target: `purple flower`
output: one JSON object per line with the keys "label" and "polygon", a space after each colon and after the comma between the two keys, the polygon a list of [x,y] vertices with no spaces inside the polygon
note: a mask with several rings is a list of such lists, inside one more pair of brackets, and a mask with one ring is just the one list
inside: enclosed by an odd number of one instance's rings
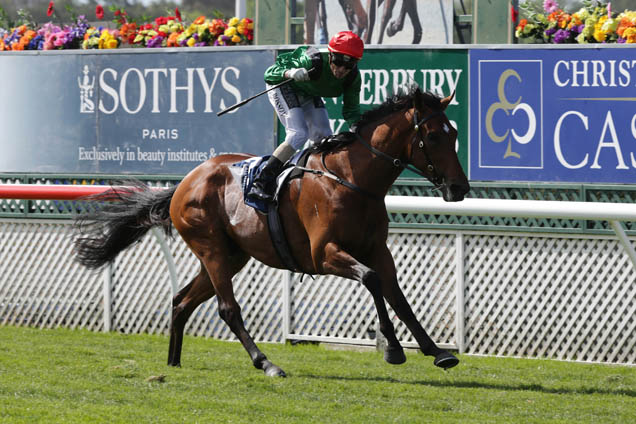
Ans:
{"label": "purple flower", "polygon": [[562,29],[559,29],[554,35],[553,42],[558,44],[566,42],[570,36],[570,32],[566,30]]}
{"label": "purple flower", "polygon": [[551,36],[557,31],[555,27],[551,27],[553,28],[549,28],[544,32],[546,36],[550,37]]}
{"label": "purple flower", "polygon": [[164,37],[160,36],[155,36],[147,43],[147,47],[151,48],[162,47],[162,44]]}
{"label": "purple flower", "polygon": [[626,43],[626,39],[624,38],[618,37],[616,42],[622,44]]}
{"label": "purple flower", "polygon": [[44,41],[44,37],[42,35],[38,35],[32,39],[29,43],[28,48],[30,50],[42,50],[42,46]]}

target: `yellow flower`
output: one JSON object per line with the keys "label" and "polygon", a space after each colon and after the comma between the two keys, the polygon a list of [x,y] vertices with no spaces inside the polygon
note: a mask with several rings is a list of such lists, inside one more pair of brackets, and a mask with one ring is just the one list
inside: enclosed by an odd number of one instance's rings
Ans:
{"label": "yellow flower", "polygon": [[225,30],[224,35],[225,35],[229,37],[233,37],[237,33],[237,29],[234,27],[230,27]]}
{"label": "yellow flower", "polygon": [[636,27],[631,27],[626,29],[623,33],[623,37],[626,39],[626,43],[636,43]]}
{"label": "yellow flower", "polygon": [[110,39],[106,41],[106,48],[109,49],[114,49],[118,47],[118,40],[114,38],[110,38]]}
{"label": "yellow flower", "polygon": [[241,41],[241,37],[238,35],[234,35],[231,40],[234,43],[240,43]]}
{"label": "yellow flower", "polygon": [[228,23],[229,26],[232,27],[236,26],[239,22],[239,19],[236,17],[234,17],[230,19]]}
{"label": "yellow flower", "polygon": [[196,42],[194,38],[190,38],[189,40],[188,38],[187,44],[189,47],[193,47],[195,43]]}
{"label": "yellow flower", "polygon": [[597,30],[595,30],[593,35],[594,39],[598,42],[602,42],[605,41],[606,35],[604,32],[599,29]]}

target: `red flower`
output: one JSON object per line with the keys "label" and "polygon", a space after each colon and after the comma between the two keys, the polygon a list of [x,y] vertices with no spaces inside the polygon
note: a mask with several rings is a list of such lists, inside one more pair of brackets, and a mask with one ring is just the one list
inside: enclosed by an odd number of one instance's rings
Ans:
{"label": "red flower", "polygon": [[180,21],[178,22],[182,22],[182,18],[179,10],[177,6],[175,9],[175,14],[177,18]]}
{"label": "red flower", "polygon": [[121,15],[121,11],[119,9],[115,11],[114,14],[115,16],[119,16]]}
{"label": "red flower", "polygon": [[54,12],[54,2],[50,0],[47,11],[47,16],[50,17]]}
{"label": "red flower", "polygon": [[102,6],[98,4],[96,7],[95,12],[96,17],[98,20],[102,20],[104,16],[104,10]]}
{"label": "red flower", "polygon": [[515,8],[511,6],[511,19],[513,23],[516,23],[519,15],[518,11],[514,9]]}
{"label": "red flower", "polygon": [[161,17],[156,18],[155,21],[156,25],[159,26],[167,24],[168,20],[166,17],[161,16]]}

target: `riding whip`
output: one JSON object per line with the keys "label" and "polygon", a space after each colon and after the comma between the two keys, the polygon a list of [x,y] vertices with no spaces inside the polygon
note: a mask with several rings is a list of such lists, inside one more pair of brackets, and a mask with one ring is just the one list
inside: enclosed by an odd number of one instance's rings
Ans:
{"label": "riding whip", "polygon": [[[217,116],[220,116],[233,110],[264,94],[270,91],[280,87],[284,85],[293,81],[293,79],[288,79],[281,82],[253,96],[246,99],[227,108],[217,113]],[[313,67],[307,71],[310,73],[315,69]]]}

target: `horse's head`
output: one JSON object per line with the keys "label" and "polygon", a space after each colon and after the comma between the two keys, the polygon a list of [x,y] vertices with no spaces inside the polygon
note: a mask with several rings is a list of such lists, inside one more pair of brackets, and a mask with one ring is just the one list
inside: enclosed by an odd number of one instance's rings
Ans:
{"label": "horse's head", "polygon": [[468,180],[459,162],[455,148],[457,137],[457,132],[451,124],[444,112],[447,107],[454,97],[454,93],[448,97],[441,99],[429,93],[422,93],[418,88],[413,95],[412,121],[413,127],[410,133],[414,135],[411,142],[407,144],[407,152],[408,162],[421,171],[442,193],[444,200],[449,201],[461,201],[470,188]]}

